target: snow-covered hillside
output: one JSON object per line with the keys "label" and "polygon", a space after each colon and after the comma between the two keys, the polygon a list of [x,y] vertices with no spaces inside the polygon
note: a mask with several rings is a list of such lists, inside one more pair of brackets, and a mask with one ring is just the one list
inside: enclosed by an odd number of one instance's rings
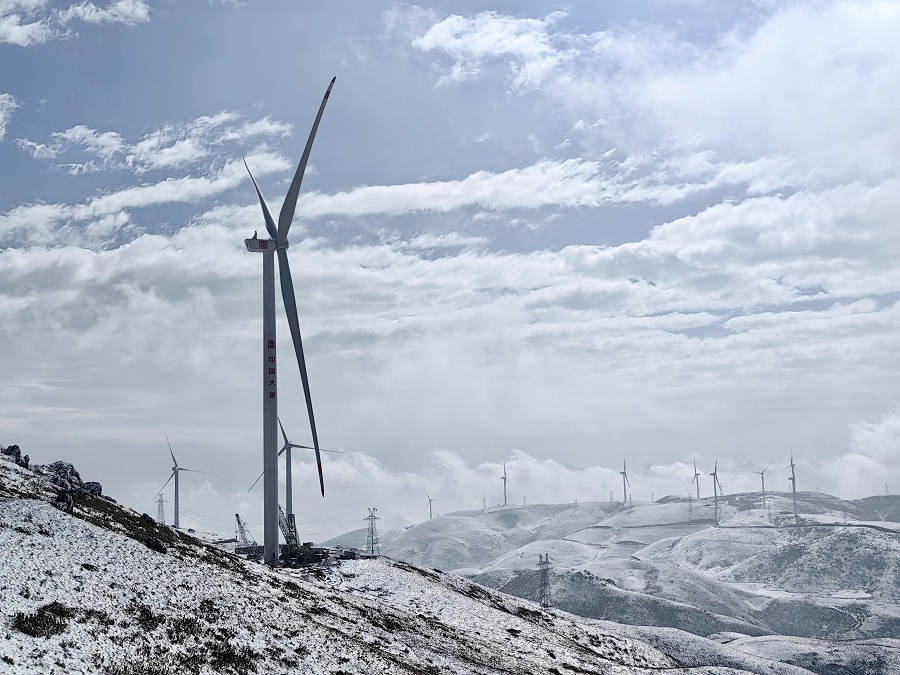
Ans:
{"label": "snow-covered hillside", "polygon": [[[271,569],[242,560],[94,494],[75,498],[71,515],[49,503],[58,499],[46,476],[1,460],[0,465],[0,603],[4,638],[0,643],[0,673],[95,673],[148,675],[166,673],[557,673],[660,673],[804,675],[814,672],[773,660],[765,648],[745,649],[676,630],[642,629],[584,619],[485,588],[455,575],[384,559],[357,560],[305,570]],[[538,530],[549,525],[545,514],[530,521]],[[885,647],[885,664],[899,666]],[[828,644],[810,648],[827,655]]]}
{"label": "snow-covered hillside", "polygon": [[538,555],[549,554],[552,562],[551,583],[554,606],[588,617],[636,625],[679,628],[701,635],[740,635],[756,652],[764,645],[782,644],[767,634],[841,640],[835,653],[850,653],[852,640],[885,639],[892,650],[900,633],[900,527],[889,519],[900,513],[897,497],[881,497],[847,502],[820,493],[798,493],[799,523],[795,523],[791,494],[768,494],[767,508],[762,508],[761,494],[728,495],[720,500],[718,525],[712,500],[666,499],[622,509],[621,503],[517,506],[451,513],[404,530],[385,533],[381,538],[381,552],[390,557],[450,571],[519,597],[537,600],[539,586]]}

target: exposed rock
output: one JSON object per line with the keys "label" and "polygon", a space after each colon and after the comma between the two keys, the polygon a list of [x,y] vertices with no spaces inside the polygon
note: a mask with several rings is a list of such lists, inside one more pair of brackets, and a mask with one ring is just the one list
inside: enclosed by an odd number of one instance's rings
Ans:
{"label": "exposed rock", "polygon": [[167,550],[164,544],[157,538],[149,536],[145,538],[143,543],[152,550],[165,554]]}
{"label": "exposed rock", "polygon": [[50,483],[54,486],[59,490],[68,492],[72,490],[72,485],[63,477],[59,475],[55,475],[50,478]]}
{"label": "exposed rock", "polygon": [[88,481],[83,484],[83,488],[84,492],[91,496],[102,496],[102,487],[100,483],[95,481]]}
{"label": "exposed rock", "polygon": [[56,497],[52,504],[63,511],[68,513],[72,513],[73,507],[73,502],[71,492],[67,491],[62,491],[57,493]]}
{"label": "exposed rock", "polygon": [[66,480],[72,485],[73,489],[77,487],[82,487],[82,481],[79,473],[71,463],[61,461],[57,461],[44,467],[56,476]]}
{"label": "exposed rock", "polygon": [[22,455],[19,446],[15,444],[7,447],[0,446],[0,451],[4,455],[12,457],[16,464],[25,468],[29,468],[30,458],[28,455]]}

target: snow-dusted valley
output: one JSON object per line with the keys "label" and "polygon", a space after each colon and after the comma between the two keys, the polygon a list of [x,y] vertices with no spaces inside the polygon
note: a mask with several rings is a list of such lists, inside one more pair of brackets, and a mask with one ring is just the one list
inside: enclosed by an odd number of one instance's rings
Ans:
{"label": "snow-dusted valley", "polygon": [[[47,469],[27,469],[0,459],[0,602],[3,638],[0,642],[0,673],[173,673],[690,673],[717,674],[889,673],[900,671],[900,642],[895,641],[895,536],[888,527],[769,528],[769,514],[745,508],[739,497],[731,500],[722,528],[711,528],[703,507],[678,503],[642,505],[621,513],[609,505],[535,506],[452,514],[383,538],[383,551],[392,558],[351,560],[304,570],[270,570],[167,527],[94,493],[76,497],[71,514],[51,504],[58,498]],[[555,609],[543,609],[528,598],[535,598],[537,553],[550,553]],[[879,505],[860,504],[858,514],[874,519]],[[821,513],[805,517],[827,523],[830,512],[823,505]],[[791,633],[840,638],[827,640],[778,634]],[[618,621],[584,618],[562,610]],[[785,519],[774,507],[772,521]]]}

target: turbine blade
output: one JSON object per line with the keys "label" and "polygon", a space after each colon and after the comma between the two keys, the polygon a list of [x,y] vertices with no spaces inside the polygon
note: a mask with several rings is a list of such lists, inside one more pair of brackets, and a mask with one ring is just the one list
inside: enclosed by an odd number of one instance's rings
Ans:
{"label": "turbine blade", "polygon": [[773,461],[770,461],[762,472],[759,473],[764,474],[767,469],[771,466],[772,462]]}
{"label": "turbine blade", "polygon": [[627,486],[630,487],[630,482],[627,477],[627,474],[625,474],[625,478]]}
{"label": "turbine blade", "polygon": [[208,475],[218,475],[211,472],[209,472],[198,470],[188,469],[179,467],[178,470],[180,471],[184,471],[202,473]]}
{"label": "turbine blade", "polygon": [[277,239],[277,232],[273,218],[271,214],[259,187],[250,171],[245,159],[244,158],[244,163],[256,191],[261,208],[263,212],[266,227],[267,231],[272,239]]}
{"label": "turbine blade", "polygon": [[248,490],[248,494],[251,491],[263,476],[265,472],[262,472],[254,482]]}
{"label": "turbine blade", "polygon": [[173,471],[156,496],[157,496],[162,493],[162,492],[172,479],[175,475],[176,471]]}
{"label": "turbine blade", "polygon": [[428,498],[429,502],[432,501],[430,497],[430,494],[429,496],[426,489],[425,491],[423,487],[423,492],[425,493],[427,498]]}
{"label": "turbine blade", "polygon": [[164,429],[164,434],[167,441],[167,442],[174,465],[175,466],[177,467],[178,465],[171,447],[166,431]]}
{"label": "turbine blade", "polygon": [[[293,448],[307,449],[314,450],[315,448],[311,446],[307,446],[299,444],[289,443],[289,446]],[[318,449],[322,452],[328,452],[334,454],[349,454],[345,451],[339,451],[321,448]]]}
{"label": "turbine blade", "polygon": [[279,215],[277,235],[278,244],[284,244],[287,238],[288,232],[292,222],[301,185],[308,162],[312,146],[327,102],[336,79],[334,76],[329,85],[321,103],[306,145]]}
{"label": "turbine blade", "polygon": [[278,423],[284,440],[285,448],[291,445],[288,440],[285,431],[281,422],[280,421],[280,417],[278,417]]}
{"label": "turbine blade", "polygon": [[279,270],[284,307],[289,325],[302,382],[309,419],[318,469],[321,492],[324,498],[324,481],[319,446],[304,354],[298,319],[296,301],[286,248],[278,248],[277,252],[279,264]]}

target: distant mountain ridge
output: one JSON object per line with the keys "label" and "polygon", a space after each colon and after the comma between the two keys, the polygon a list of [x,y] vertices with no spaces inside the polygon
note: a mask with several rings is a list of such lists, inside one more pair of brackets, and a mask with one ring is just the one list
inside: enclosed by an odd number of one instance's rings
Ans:
{"label": "distant mountain ridge", "polygon": [[[794,523],[792,494],[767,492],[767,509],[762,509],[762,493],[729,494],[719,499],[720,524],[715,523],[713,500],[671,497],[626,508],[620,503],[591,502],[574,504],[513,506],[451,513],[403,530],[385,532],[381,537],[381,553],[410,563],[452,571],[490,587],[535,601],[538,596],[537,556],[549,553],[552,563],[551,583],[555,606],[583,616],[625,623],[680,628],[701,635],[732,632],[747,635],[779,634],[845,640],[900,637],[900,496],[877,496],[847,501],[816,492],[797,492],[799,524]],[[352,544],[355,534],[330,540]]]}

